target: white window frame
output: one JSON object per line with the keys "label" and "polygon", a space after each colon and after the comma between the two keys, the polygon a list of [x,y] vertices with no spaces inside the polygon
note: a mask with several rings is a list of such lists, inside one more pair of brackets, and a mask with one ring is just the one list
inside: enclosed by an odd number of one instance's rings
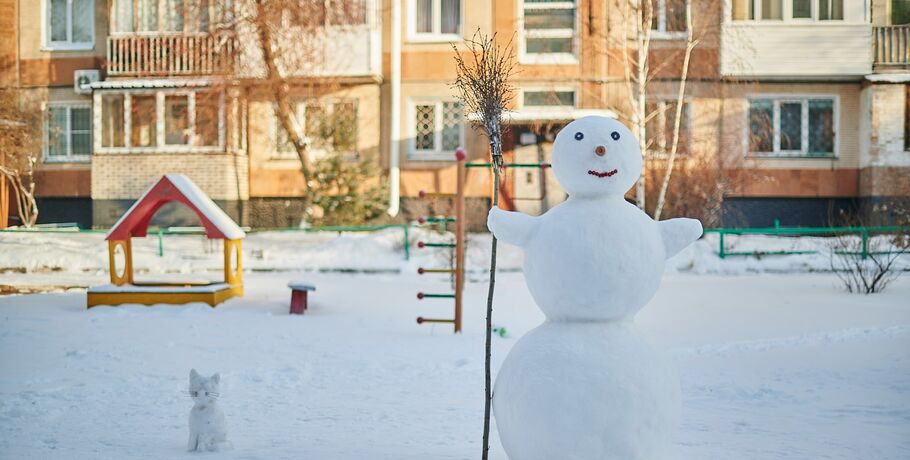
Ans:
{"label": "white window frame", "polygon": [[[281,127],[278,119],[277,108],[277,103],[273,102],[268,106],[271,113],[269,120],[269,145],[269,160],[295,160],[299,158],[296,151],[292,146],[290,150],[285,151],[280,149],[279,142],[279,130]],[[295,105],[294,110],[297,121],[298,136],[304,136],[305,130],[304,126],[305,122],[305,102],[297,101],[291,103]]]}
{"label": "white window frame", "polygon": [[[657,9],[652,20],[657,22],[657,29],[651,29],[651,37],[654,39],[683,39],[689,36],[688,23],[686,31],[667,31],[667,13],[666,4],[667,0],[657,0]],[[687,7],[692,0],[686,0]]]}
{"label": "white window frame", "polygon": [[[455,149],[449,150],[443,150],[442,141],[444,122],[444,103],[461,102],[455,99],[447,98],[424,98],[410,98],[408,102],[407,118],[408,134],[408,159],[415,161],[455,161],[454,155]],[[417,105],[434,105],[434,150],[416,149],[416,109]],[[462,119],[459,125],[459,146],[465,146],[465,124],[466,118],[463,111]],[[465,108],[462,102],[462,109],[464,112]]]}
{"label": "white window frame", "polygon": [[[519,25],[519,64],[538,64],[542,65],[559,64],[578,64],[579,33],[580,24],[579,15],[579,2],[575,0],[547,3],[526,3],[525,0],[521,0],[516,3],[518,9],[517,14]],[[525,9],[547,10],[564,9],[574,9],[575,13],[573,29],[525,30]],[[527,38],[571,38],[573,53],[527,53]]]}
{"label": "white window frame", "polygon": [[95,0],[88,1],[91,11],[89,12],[90,40],[87,42],[76,42],[72,41],[73,23],[73,0],[67,0],[67,16],[66,21],[67,37],[67,41],[51,41],[52,30],[51,23],[51,0],[42,0],[41,17],[43,44],[42,50],[53,51],[72,51],[93,50],[95,45]]}
{"label": "white window frame", "polygon": [[[828,23],[841,24],[847,22],[846,13],[844,19],[819,19],[819,14],[818,1],[831,1],[829,0],[811,0],[811,18],[793,18],[793,0],[781,0],[782,4],[782,19],[762,19],[762,6],[761,1],[756,1],[753,7],[752,16],[756,19],[748,19],[736,20],[732,19],[732,5],[729,9],[728,20],[737,23],[751,22],[753,23],[762,22],[771,24],[784,22],[791,23],[813,24],[817,23],[822,24]],[[847,2],[852,0],[843,0]]]}
{"label": "white window frame", "polygon": [[[746,100],[743,146],[747,157],[756,158],[769,158],[774,159],[783,158],[831,160],[839,158],[840,137],[840,104],[839,95],[833,94],[755,94],[749,96]],[[833,114],[834,122],[833,126],[834,146],[831,154],[813,156],[809,154],[809,133],[808,104],[809,100],[833,100]],[[752,100],[773,100],[773,130],[772,147],[773,151],[769,152],[751,151],[749,141],[751,134],[750,109]],[[780,150],[781,129],[780,124],[780,104],[798,102],[802,104],[801,121],[801,150]]]}
{"label": "white window frame", "polygon": [[417,32],[416,27],[416,4],[418,0],[408,0],[408,14],[407,21],[408,33],[407,37],[409,42],[422,43],[445,43],[449,42],[460,41],[463,36],[465,13],[465,3],[470,0],[459,0],[459,21],[457,33],[441,33],[442,21],[441,0],[431,0],[433,3],[433,18],[432,20],[433,32]]}
{"label": "white window frame", "polygon": [[[335,105],[341,103],[351,103],[355,105],[356,122],[360,128],[359,103],[358,98],[332,98],[324,100],[309,99],[294,101],[294,111],[297,123],[298,136],[302,137],[310,145],[309,152],[313,160],[321,159],[330,153],[330,149],[316,148],[312,147],[312,140],[306,136],[306,119],[307,105],[319,105],[326,115],[333,113]],[[297,160],[299,158],[295,149],[284,151],[279,149],[279,132],[280,126],[277,114],[277,103],[271,103],[271,113],[269,124],[269,161]]]}
{"label": "white window frame", "polygon": [[[92,111],[92,107],[91,103],[82,101],[64,102],[58,102],[46,102],[43,104],[42,111],[45,115],[43,123],[42,155],[44,163],[57,163],[86,162],[90,161],[91,153],[87,154],[74,155],[72,144],[72,115],[71,113],[73,109],[88,109],[91,121]],[[67,145],[67,151],[65,155],[50,155],[50,108],[67,108],[65,136],[68,136]],[[90,149],[94,144],[95,133],[93,127],[89,129],[90,141]]]}
{"label": "white window frame", "polygon": [[[174,89],[150,90],[107,90],[94,92],[93,135],[94,152],[102,154],[133,153],[222,153],[226,151],[226,145],[225,96],[224,91],[218,91],[218,145],[200,146],[195,145],[197,138],[195,122],[195,98],[197,93],[210,92],[203,88],[196,90]],[[131,137],[131,109],[133,96],[148,96],[155,95],[156,105],[156,137],[154,146],[140,147],[133,147]],[[188,95],[189,101],[190,140],[189,144],[165,144],[165,95]],[[103,147],[101,134],[102,124],[102,95],[124,94],[124,147]]]}
{"label": "white window frame", "polygon": [[[519,89],[519,101],[522,109],[542,109],[565,110],[569,110],[576,109],[578,105],[579,92],[577,88],[572,86],[559,86],[557,87],[524,87]],[[555,93],[558,92],[570,92],[574,93],[573,100],[573,105],[569,106],[570,105],[533,105],[529,106],[525,105],[525,93],[535,93],[537,92]]]}

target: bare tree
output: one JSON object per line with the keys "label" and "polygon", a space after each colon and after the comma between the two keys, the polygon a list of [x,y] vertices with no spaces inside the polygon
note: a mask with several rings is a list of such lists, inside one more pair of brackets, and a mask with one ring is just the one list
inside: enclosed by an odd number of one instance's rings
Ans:
{"label": "bare tree", "polygon": [[[303,99],[314,102],[313,107],[324,106],[326,97],[339,91],[342,86],[341,74],[346,70],[342,46],[335,41],[355,27],[367,25],[370,17],[366,0],[327,1],[323,0],[242,0],[236,4],[235,13],[221,25],[222,29],[230,30],[237,38],[239,45],[229,50],[233,54],[232,67],[225,75],[225,85],[241,84],[247,88],[246,95],[264,96],[274,103],[278,129],[296,154],[305,185],[304,206],[310,216],[322,217],[336,207],[314,211],[309,207],[328,201],[316,199],[323,195],[337,192],[337,183],[323,183],[318,176],[321,169],[346,167],[350,162],[332,161],[317,165],[314,156],[314,144],[324,144],[325,139],[314,138],[328,132],[330,137],[337,138],[344,129],[332,129],[329,125],[338,118],[321,109],[323,117],[307,115],[307,121],[301,118],[296,106]],[[368,170],[363,157],[353,169]],[[303,127],[311,122],[318,127]]]}
{"label": "bare tree", "polygon": [[[859,235],[855,231],[836,234],[828,242],[831,268],[847,291],[853,293],[870,294],[883,291],[888,284],[900,276],[905,268],[910,270],[910,265],[901,268],[901,262],[910,251],[910,211],[901,200],[886,202],[871,209],[869,215],[841,210],[836,214],[830,209],[829,214],[829,224],[833,227],[839,226],[861,231]],[[883,218],[892,225],[893,231],[876,235],[869,232],[866,224]]]}
{"label": "bare tree", "polygon": [[[483,129],[490,143],[494,177],[493,206],[498,206],[500,175],[503,164],[502,153],[502,116],[514,96],[514,89],[509,82],[515,67],[512,40],[503,46],[497,43],[497,35],[484,35],[478,30],[471,39],[465,40],[469,53],[468,60],[462,55],[457,45],[453,44],[457,73],[457,77],[453,85],[460,95],[468,112],[476,117],[474,127]],[[494,234],[492,240],[489,285],[486,312],[485,369],[485,402],[482,459],[487,460],[489,451],[490,416],[492,399],[491,364],[492,330],[492,305],[495,286],[497,240]]]}
{"label": "bare tree", "polygon": [[899,266],[899,262],[910,247],[910,232],[905,231],[902,233],[894,234],[889,238],[885,236],[866,238],[861,238],[854,234],[840,234],[831,238],[829,243],[831,268],[847,291],[853,293],[869,294],[879,292],[885,289],[889,283],[899,277],[903,269]]}
{"label": "bare tree", "polygon": [[[26,101],[18,89],[1,89],[0,94],[0,177],[4,178],[12,189],[22,227],[31,228],[36,224],[39,212],[35,195],[35,184],[34,177],[35,167],[39,159],[41,132],[41,111]],[[1,181],[0,186],[6,186]]]}
{"label": "bare tree", "polygon": [[[620,32],[609,34],[607,38],[607,53],[615,61],[620,62],[623,72],[622,82],[625,89],[625,106],[616,111],[631,124],[638,138],[641,151],[647,161],[653,145],[648,138],[647,128],[655,117],[663,117],[670,108],[675,112],[669,134],[672,139],[669,150],[660,153],[667,155],[667,167],[661,179],[655,210],[655,218],[659,218],[664,208],[669,184],[680,147],[683,115],[692,54],[706,36],[716,32],[715,16],[707,14],[696,22],[691,2],[684,0],[614,0],[612,9],[618,13],[613,23]],[[653,106],[652,82],[658,78],[662,80],[675,79],[677,88],[672,105]],[[675,41],[682,37],[685,46],[673,48],[663,46],[657,51],[653,47],[655,33],[667,33],[674,34]],[[641,209],[646,210],[647,174],[643,172],[641,179],[636,183],[635,194],[637,204]],[[699,12],[713,12],[717,7],[717,0],[707,0],[697,3]]]}
{"label": "bare tree", "polygon": [[667,189],[670,181],[678,150],[683,107],[689,68],[692,51],[699,44],[700,39],[696,37],[696,33],[693,27],[693,20],[691,3],[687,1],[685,9],[687,32],[682,69],[679,78],[679,87],[676,99],[673,130],[672,131],[672,143],[668,158],[666,170],[660,188],[654,213],[654,219],[659,221],[665,202]]}

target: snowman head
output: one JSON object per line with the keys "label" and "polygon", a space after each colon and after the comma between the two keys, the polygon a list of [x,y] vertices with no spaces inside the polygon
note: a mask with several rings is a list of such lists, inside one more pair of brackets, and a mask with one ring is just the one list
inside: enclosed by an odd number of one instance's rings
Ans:
{"label": "snowman head", "polygon": [[630,130],[617,120],[600,116],[587,116],[571,122],[557,134],[553,147],[552,161],[554,172],[563,188],[572,196],[597,196],[615,194],[624,194],[639,178],[643,164],[639,143]]}

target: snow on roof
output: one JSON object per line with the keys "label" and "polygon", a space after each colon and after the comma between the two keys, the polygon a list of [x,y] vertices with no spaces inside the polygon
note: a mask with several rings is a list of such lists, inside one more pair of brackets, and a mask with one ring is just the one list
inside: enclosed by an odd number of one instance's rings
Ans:
{"label": "snow on roof", "polygon": [[[245,237],[245,232],[191,180],[183,174],[167,174],[147,190],[143,194],[115,224],[107,234],[106,239],[111,239],[112,235],[118,237],[133,236],[145,236],[149,222],[154,214],[162,205],[172,201],[181,201],[179,197],[165,196],[166,192],[163,188],[165,181],[174,187],[181,196],[186,199],[185,204],[195,211],[202,221],[209,237],[221,237],[231,240]],[[138,212],[144,215],[133,215]]]}
{"label": "snow on roof", "polygon": [[903,83],[910,82],[910,73],[889,73],[887,74],[873,74],[865,76],[866,80],[873,82],[892,83]]}
{"label": "snow on roof", "polygon": [[222,282],[205,285],[191,286],[187,287],[183,286],[163,286],[133,285],[129,284],[120,286],[109,284],[89,287],[87,292],[96,293],[212,293],[231,287],[227,284]]}
{"label": "snow on roof", "polygon": [[213,82],[211,79],[130,79],[126,80],[107,80],[94,82],[87,86],[94,90],[101,89],[139,89],[189,87],[198,87],[211,86]]}
{"label": "snow on roof", "polygon": [[[515,123],[544,121],[570,121],[587,116],[602,116],[612,118],[617,118],[617,114],[614,111],[606,109],[587,109],[565,108],[541,108],[539,109],[523,109],[519,111],[507,111],[503,113],[502,120],[507,123]],[[480,120],[480,115],[476,113],[470,113],[467,118],[472,121],[476,121]]]}
{"label": "snow on roof", "polygon": [[206,194],[193,182],[186,176],[182,174],[167,174],[165,177],[180,190],[207,219],[224,234],[226,239],[238,239],[245,237],[245,232]]}

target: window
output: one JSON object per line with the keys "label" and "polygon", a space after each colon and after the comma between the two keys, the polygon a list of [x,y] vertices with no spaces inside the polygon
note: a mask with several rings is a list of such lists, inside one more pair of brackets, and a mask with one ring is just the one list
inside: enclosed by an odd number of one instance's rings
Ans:
{"label": "window", "polygon": [[891,25],[901,25],[910,23],[910,0],[891,0]]}
{"label": "window", "polygon": [[138,15],[137,19],[139,24],[138,31],[158,31],[159,0],[138,0]]}
{"label": "window", "polygon": [[[667,156],[672,149],[677,105],[676,100],[651,102],[646,104],[646,112],[650,118],[646,124],[646,138],[649,152],[659,157]],[[689,152],[690,127],[690,105],[684,101],[682,108],[680,120],[679,137],[677,147],[677,154],[684,155]]]}
{"label": "window", "polygon": [[[317,101],[298,102],[291,104],[297,108],[296,113],[298,122],[302,122],[302,133],[308,143],[311,152],[314,158],[318,158],[330,152],[347,153],[356,152],[358,136],[357,125],[357,105],[356,100],[348,99],[342,99],[323,104]],[[292,158],[297,158],[296,151],[287,134],[279,122],[277,115],[277,109],[273,104],[272,137],[274,149],[273,158],[277,159]]]}
{"label": "window", "polygon": [[81,104],[54,104],[48,106],[45,127],[45,161],[86,161],[91,154],[91,109],[89,105]]}
{"label": "window", "polygon": [[761,13],[755,16],[765,20],[779,20],[783,18],[782,0],[762,0],[757,3]]}
{"label": "window", "polygon": [[199,146],[219,146],[219,138],[220,102],[221,97],[220,93],[214,92],[197,92],[195,95],[195,131],[194,129],[195,138],[194,145]]}
{"label": "window", "polygon": [[522,103],[524,107],[575,107],[575,91],[571,90],[560,90],[536,91],[523,91]]}
{"label": "window", "polygon": [[91,49],[94,44],[94,0],[46,0],[46,44],[49,49]]}
{"label": "window", "polygon": [[157,141],[157,120],[156,99],[155,95],[137,95],[131,97],[131,105],[130,116],[131,124],[130,145],[134,147],[152,147],[156,145]]}
{"label": "window", "polygon": [[844,0],[732,0],[732,20],[815,20],[819,21],[832,20],[844,20]]}
{"label": "window", "polygon": [[124,100],[125,98],[123,94],[107,94],[102,96],[102,124],[101,129],[102,147],[124,147],[125,111]]}
{"label": "window", "polygon": [[553,62],[554,58],[558,60],[574,60],[575,48],[575,42],[576,10],[574,1],[534,0],[523,0],[523,18],[521,42],[521,52],[526,61],[545,56],[544,62]]}
{"label": "window", "polygon": [[[812,0],[791,0],[792,4],[792,18],[797,19],[812,19]],[[827,0],[822,0],[823,4]]]}
{"label": "window", "polygon": [[172,90],[137,93],[108,91],[96,96],[96,103],[100,111],[100,146],[102,151],[109,150],[139,149],[152,150],[159,149],[188,151],[209,150],[222,147],[224,142],[222,133],[224,114],[222,93],[206,91],[192,92],[176,92]]}
{"label": "window", "polygon": [[365,0],[329,0],[329,4],[332,12],[329,17],[329,25],[362,25],[367,23],[367,9]]}
{"label": "window", "polygon": [[462,145],[464,136],[463,109],[460,102],[449,101],[415,102],[412,107],[413,125],[413,137],[410,155],[412,159],[437,160],[448,160],[452,158],[451,153]]}
{"label": "window", "polygon": [[[273,151],[272,158],[296,158],[296,151],[288,133],[281,124],[277,112],[277,107],[273,106],[273,113],[271,126]],[[298,115],[298,121],[300,118]]]}
{"label": "window", "polygon": [[831,157],[835,156],[836,132],[836,99],[823,97],[804,98],[754,99],[749,101],[748,123],[749,137],[748,135],[749,150],[752,154],[770,156]]}
{"label": "window", "polygon": [[685,33],[687,29],[686,6],[687,0],[651,0],[652,4],[652,10],[654,15],[651,27],[653,31],[661,33],[672,34],[676,34]]}
{"label": "window", "polygon": [[210,32],[212,22],[231,22],[233,18],[234,1],[230,0],[112,0],[112,20],[111,25],[113,33],[128,33],[136,31],[145,32]]}
{"label": "window", "polygon": [[190,140],[190,130],[189,99],[187,95],[165,95],[165,144],[172,145],[188,145]]}
{"label": "window", "polygon": [[333,150],[337,152],[353,152],[357,150],[358,129],[357,116],[357,106],[355,102],[351,101],[336,102],[332,107],[332,115],[333,127],[331,131],[331,139]]}
{"label": "window", "polygon": [[413,26],[412,32],[413,38],[434,38],[434,36],[456,35],[460,34],[461,22],[461,0],[412,0],[410,4],[412,8]]}
{"label": "window", "polygon": [[181,32],[184,30],[184,5],[182,0],[167,0],[168,7],[167,8],[167,30]]}

